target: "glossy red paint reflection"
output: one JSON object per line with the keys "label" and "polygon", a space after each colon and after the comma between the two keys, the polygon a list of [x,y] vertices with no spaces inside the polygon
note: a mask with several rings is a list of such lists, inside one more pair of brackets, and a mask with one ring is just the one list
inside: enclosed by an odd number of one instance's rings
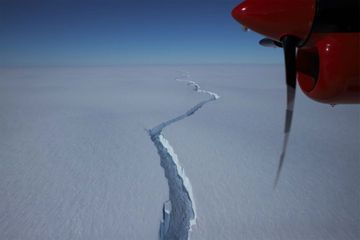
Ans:
{"label": "glossy red paint reflection", "polygon": [[301,39],[305,39],[310,31],[315,14],[315,0],[245,0],[232,10],[232,16],[243,25],[261,34],[278,41],[285,35],[291,35]]}
{"label": "glossy red paint reflection", "polygon": [[[321,102],[334,104],[351,103],[360,103],[360,71],[360,33],[313,33],[307,44],[298,50],[297,66],[298,72],[298,81],[301,88],[308,97]],[[318,57],[318,75],[316,80],[312,71],[306,71],[311,69],[314,60],[310,57]],[[306,59],[305,55],[311,56]]]}

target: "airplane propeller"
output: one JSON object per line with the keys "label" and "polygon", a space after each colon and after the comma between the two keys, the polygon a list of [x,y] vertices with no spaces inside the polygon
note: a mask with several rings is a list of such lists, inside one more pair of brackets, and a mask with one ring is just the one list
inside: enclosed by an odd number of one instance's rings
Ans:
{"label": "airplane propeller", "polygon": [[290,36],[286,36],[282,38],[281,42],[278,42],[271,39],[267,38],[260,40],[259,44],[263,46],[270,47],[282,47],[284,52],[286,79],[287,96],[286,111],[285,120],[284,135],[282,151],[280,157],[278,167],[274,184],[274,188],[277,186],[284,161],[285,156],[287,148],[289,136],[291,128],[294,108],[295,95],[296,91],[296,49],[298,45],[298,39],[294,37]]}
{"label": "airplane propeller", "polygon": [[275,41],[271,39],[267,38],[264,38],[260,40],[259,43],[261,45],[265,47],[271,47],[275,48],[280,47],[280,48],[282,47],[282,43],[277,41]]}

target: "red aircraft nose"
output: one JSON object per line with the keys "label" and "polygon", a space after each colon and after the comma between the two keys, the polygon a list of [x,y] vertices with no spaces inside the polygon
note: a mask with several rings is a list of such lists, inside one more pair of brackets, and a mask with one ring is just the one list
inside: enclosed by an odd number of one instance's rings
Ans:
{"label": "red aircraft nose", "polygon": [[310,31],[315,14],[316,0],[298,0],[294,1],[286,0],[246,0],[233,9],[232,14],[233,17],[244,26],[249,28],[256,32],[278,41],[285,35],[291,35],[304,40]]}

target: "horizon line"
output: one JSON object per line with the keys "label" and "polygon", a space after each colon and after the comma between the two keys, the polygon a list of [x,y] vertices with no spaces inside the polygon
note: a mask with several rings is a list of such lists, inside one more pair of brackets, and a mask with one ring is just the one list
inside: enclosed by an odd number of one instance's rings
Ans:
{"label": "horizon line", "polygon": [[250,63],[131,63],[109,64],[18,64],[4,65],[0,65],[0,68],[31,68],[46,67],[50,68],[61,67],[109,67],[132,66],[171,66],[192,65],[283,65],[283,63],[254,63],[248,62]]}

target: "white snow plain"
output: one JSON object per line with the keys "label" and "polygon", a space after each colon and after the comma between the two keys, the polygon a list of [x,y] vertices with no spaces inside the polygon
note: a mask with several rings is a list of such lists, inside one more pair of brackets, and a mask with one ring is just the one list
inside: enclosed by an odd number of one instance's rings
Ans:
{"label": "white snow plain", "polygon": [[115,239],[158,239],[163,205],[168,199],[168,187],[158,154],[146,130],[160,123],[184,113],[196,104],[209,98],[204,94],[199,94],[175,79],[185,72],[189,73],[190,79],[205,89],[220,95],[221,98],[208,104],[191,116],[164,129],[162,133],[170,142],[191,183],[196,206],[196,222],[190,234],[192,240],[245,239],[250,240],[273,239],[296,240],[359,239],[360,209],[360,165],[360,108],[356,105],[341,105],[333,107],[311,101],[298,90],[293,124],[287,154],[278,186],[274,191],[273,185],[282,144],[285,102],[284,74],[282,65],[203,65],[157,66],[22,68],[0,68],[0,239],[60,239]]}

